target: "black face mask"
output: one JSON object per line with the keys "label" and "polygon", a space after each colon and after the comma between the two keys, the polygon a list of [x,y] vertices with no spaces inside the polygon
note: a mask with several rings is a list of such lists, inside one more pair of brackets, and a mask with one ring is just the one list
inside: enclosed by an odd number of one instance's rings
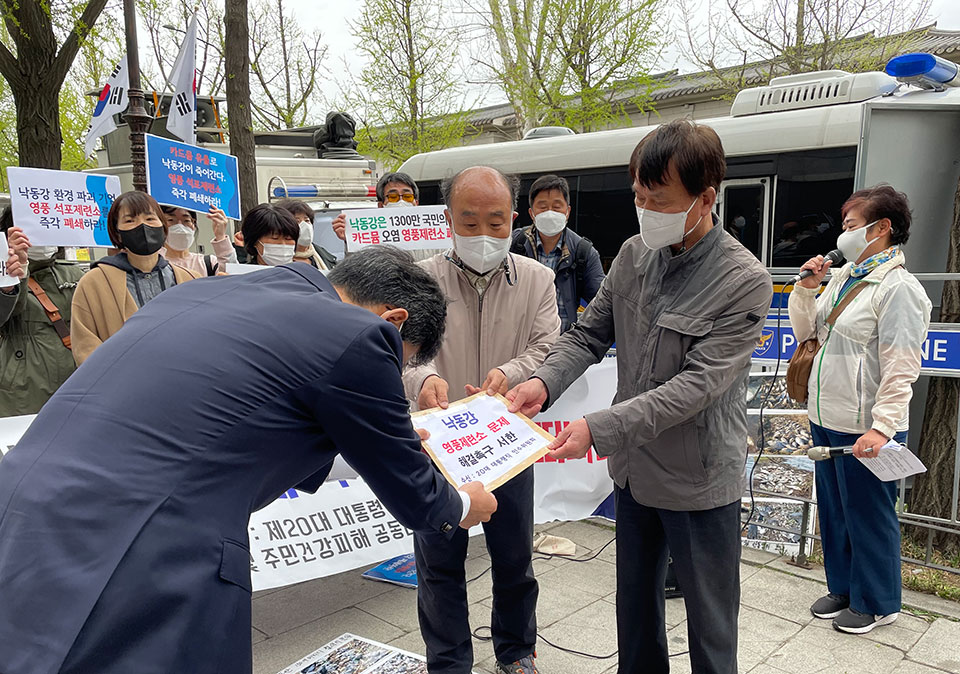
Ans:
{"label": "black face mask", "polygon": [[153,254],[160,250],[165,242],[165,233],[163,227],[155,227],[143,223],[132,229],[119,231],[120,241],[123,247],[131,253],[144,256]]}

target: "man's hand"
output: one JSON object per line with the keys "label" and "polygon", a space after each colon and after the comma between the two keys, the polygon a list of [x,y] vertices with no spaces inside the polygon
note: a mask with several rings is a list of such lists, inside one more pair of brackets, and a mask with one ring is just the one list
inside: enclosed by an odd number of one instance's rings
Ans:
{"label": "man's hand", "polygon": [[439,407],[446,410],[448,406],[448,394],[449,384],[443,379],[436,375],[430,375],[423,383],[418,399],[418,406],[420,410],[424,410]]}
{"label": "man's hand", "polygon": [[214,241],[220,241],[226,238],[226,233],[228,224],[228,220],[224,211],[211,205],[208,215],[212,225],[214,236]]}
{"label": "man's hand", "polygon": [[461,528],[468,529],[480,523],[489,521],[491,516],[497,509],[497,501],[494,495],[486,491],[481,482],[469,482],[460,489],[465,492],[470,496],[470,510],[460,524]]}
{"label": "man's hand", "polygon": [[883,434],[876,430],[871,429],[857,440],[853,447],[853,455],[859,458],[873,458],[877,457],[880,449],[889,442],[889,438]]}
{"label": "man's hand", "polygon": [[815,273],[797,283],[802,287],[810,289],[815,289],[821,284],[832,264],[832,260],[826,259],[822,254],[810,259],[801,267],[801,271],[806,270],[810,270]]}
{"label": "man's hand", "polygon": [[425,429],[415,429],[415,432],[420,436],[421,441],[425,441],[429,439],[430,435],[429,431]]}
{"label": "man's hand", "polygon": [[548,396],[547,388],[543,381],[538,378],[532,378],[508,391],[505,396],[510,403],[508,411],[512,413],[519,413],[531,418],[539,413]]}
{"label": "man's hand", "polygon": [[555,459],[577,459],[585,457],[593,442],[592,434],[585,419],[582,418],[571,423],[564,428],[557,437],[548,447],[550,456]]}
{"label": "man's hand", "polygon": [[[18,255],[14,250],[10,249],[8,254],[6,274],[14,278],[23,278],[26,269],[22,264]],[[11,292],[19,286],[15,285],[13,286],[4,286],[2,290]]]}
{"label": "man's hand", "polygon": [[337,237],[342,240],[345,240],[346,217],[345,213],[341,213],[336,216],[332,222],[332,227]]}
{"label": "man's hand", "polygon": [[481,386],[477,387],[467,384],[465,388],[467,395],[473,395],[485,390],[489,395],[502,394],[507,393],[508,387],[508,383],[506,375],[498,368],[493,368],[487,375]]}
{"label": "man's hand", "polygon": [[28,263],[28,257],[27,252],[31,245],[30,241],[21,228],[13,226],[7,232],[8,249],[16,254],[25,273]]}

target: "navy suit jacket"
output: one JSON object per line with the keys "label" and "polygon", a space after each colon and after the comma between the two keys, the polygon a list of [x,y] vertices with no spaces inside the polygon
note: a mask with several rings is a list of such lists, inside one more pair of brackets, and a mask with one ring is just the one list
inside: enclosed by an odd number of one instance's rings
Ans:
{"label": "navy suit jacket", "polygon": [[424,456],[411,423],[401,381],[401,342],[397,329],[369,311],[343,303],[324,276],[309,265],[295,264],[249,275],[200,279],[168,289],[137,312],[119,332],[103,343],[47,403],[20,442],[0,461],[0,670],[3,674],[88,673],[250,672],[251,668],[249,516],[292,486],[319,486],[338,452],[346,458],[399,521],[410,529],[451,534],[461,519],[462,501]]}

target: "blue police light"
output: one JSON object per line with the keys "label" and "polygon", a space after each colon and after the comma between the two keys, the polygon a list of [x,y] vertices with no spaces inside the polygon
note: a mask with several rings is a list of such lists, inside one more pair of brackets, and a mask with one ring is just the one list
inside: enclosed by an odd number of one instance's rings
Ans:
{"label": "blue police light", "polygon": [[884,72],[902,82],[916,85],[925,88],[941,90],[946,86],[960,86],[959,68],[956,64],[931,54],[925,53],[911,53],[892,58],[886,65]]}

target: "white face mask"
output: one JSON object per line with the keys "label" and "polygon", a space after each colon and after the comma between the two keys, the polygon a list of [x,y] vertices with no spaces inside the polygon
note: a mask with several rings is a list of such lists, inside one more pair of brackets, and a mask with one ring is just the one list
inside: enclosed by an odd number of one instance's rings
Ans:
{"label": "white face mask", "polygon": [[687,216],[692,209],[698,202],[700,198],[696,198],[687,210],[681,213],[665,213],[637,207],[636,208],[640,229],[640,235],[645,245],[651,249],[657,249],[681,243],[688,234],[699,225],[702,217],[688,230],[684,229]]}
{"label": "white face mask", "polygon": [[266,264],[272,266],[280,266],[292,262],[295,251],[295,246],[286,244],[261,244],[263,250],[261,257]]}
{"label": "white face mask", "polygon": [[511,242],[510,237],[500,238],[483,235],[473,236],[463,236],[454,232],[455,250],[462,263],[477,273],[484,274],[494,269],[506,258]]}
{"label": "white face mask", "polygon": [[538,213],[534,218],[534,224],[537,230],[542,234],[546,236],[553,236],[559,234],[566,227],[567,221],[566,214],[551,210]]}
{"label": "white face mask", "polygon": [[843,232],[838,236],[836,246],[842,252],[846,260],[856,264],[866,248],[874,241],[867,241],[867,230],[879,221],[875,221],[863,227],[853,230]]}
{"label": "white face mask", "polygon": [[56,254],[58,250],[58,246],[31,246],[27,251],[28,260],[35,261],[44,261],[52,259]]}
{"label": "white face mask", "polygon": [[313,242],[314,231],[313,224],[307,221],[302,221],[299,223],[300,231],[299,237],[297,241],[297,245],[302,248],[309,248]]}
{"label": "white face mask", "polygon": [[196,231],[180,223],[178,223],[168,228],[166,243],[168,248],[178,251],[184,251],[190,248],[194,241]]}
{"label": "white face mask", "polygon": [[384,208],[410,207],[414,207],[416,205],[401,199],[394,203],[388,202],[384,202]]}

